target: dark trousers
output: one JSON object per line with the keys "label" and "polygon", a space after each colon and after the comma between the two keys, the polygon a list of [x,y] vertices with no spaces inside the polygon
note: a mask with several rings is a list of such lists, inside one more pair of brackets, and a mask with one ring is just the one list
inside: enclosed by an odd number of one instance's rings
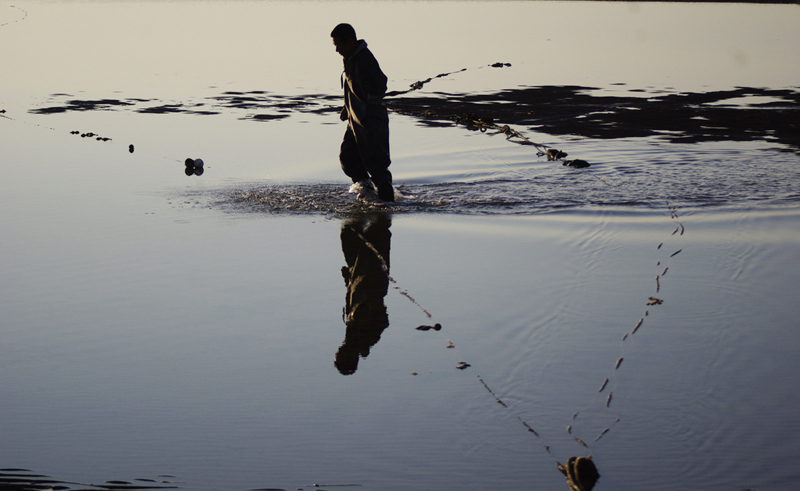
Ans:
{"label": "dark trousers", "polygon": [[345,174],[355,182],[370,178],[376,186],[384,182],[392,183],[392,176],[388,168],[390,164],[388,118],[387,114],[370,119],[368,128],[349,121],[341,146],[339,155],[341,166]]}

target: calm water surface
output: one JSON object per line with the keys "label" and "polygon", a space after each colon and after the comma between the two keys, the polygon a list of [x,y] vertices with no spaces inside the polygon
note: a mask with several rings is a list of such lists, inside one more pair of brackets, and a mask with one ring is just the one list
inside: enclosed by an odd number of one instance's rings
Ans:
{"label": "calm water surface", "polygon": [[[0,2],[0,56],[5,80],[0,105],[2,268],[0,289],[0,478],[46,474],[72,488],[118,479],[142,487],[158,482],[190,490],[311,489],[473,490],[567,489],[555,465],[574,455],[592,455],[602,476],[595,490],[793,489],[797,480],[800,335],[797,331],[800,235],[798,149],[774,137],[675,143],[662,136],[605,139],[547,133],[547,126],[516,126],[526,137],[592,163],[590,170],[572,170],[538,156],[535,147],[514,144],[501,135],[392,113],[393,173],[404,199],[389,210],[360,205],[349,194],[335,158],[343,129],[336,116],[340,63],[327,35],[336,22],[351,21],[379,57],[393,91],[444,72],[415,94],[442,98],[534,86],[580,85],[594,94],[639,97],[751,87],[797,90],[799,13],[797,6],[542,2],[66,2]],[[375,251],[382,252],[391,277],[386,295],[374,300],[388,313],[388,326],[349,331],[343,319],[348,291],[341,272],[355,258],[377,265]],[[359,354],[354,374],[342,376],[333,359],[355,346]],[[183,160],[189,156],[206,160],[204,175],[185,176]],[[777,101],[748,99],[723,101],[731,107]],[[439,322],[442,330],[416,330]]]}

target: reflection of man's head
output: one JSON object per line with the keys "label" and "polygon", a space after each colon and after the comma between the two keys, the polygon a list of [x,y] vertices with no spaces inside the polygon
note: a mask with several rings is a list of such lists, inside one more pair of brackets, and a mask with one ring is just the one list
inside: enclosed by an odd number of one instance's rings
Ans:
{"label": "reflection of man's head", "polygon": [[368,357],[371,347],[379,341],[382,331],[389,325],[388,314],[383,301],[388,290],[389,279],[390,219],[385,215],[353,217],[343,223],[341,235],[342,250],[347,265],[342,268],[342,274],[347,289],[345,301],[345,318],[346,330],[345,339],[336,354],[334,364],[342,375],[350,375],[356,371],[360,357]]}
{"label": "reflection of man's head", "polygon": [[350,346],[343,344],[336,353],[334,363],[339,372],[343,375],[352,375],[357,369],[359,358],[358,350],[354,346]]}

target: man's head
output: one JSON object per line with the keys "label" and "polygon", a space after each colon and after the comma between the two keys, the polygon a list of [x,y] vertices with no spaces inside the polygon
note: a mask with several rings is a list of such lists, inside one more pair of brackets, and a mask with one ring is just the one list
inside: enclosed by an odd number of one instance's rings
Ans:
{"label": "man's head", "polygon": [[357,46],[357,37],[354,29],[350,24],[342,23],[335,27],[331,33],[331,36],[337,52],[345,58],[348,58],[355,50]]}

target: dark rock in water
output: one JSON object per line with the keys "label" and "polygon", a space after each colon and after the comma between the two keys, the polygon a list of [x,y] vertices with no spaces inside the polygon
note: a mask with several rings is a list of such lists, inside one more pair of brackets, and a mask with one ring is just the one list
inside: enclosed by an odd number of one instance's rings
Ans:
{"label": "dark rock in water", "polygon": [[558,469],[565,475],[570,491],[591,491],[596,483],[600,476],[594,463],[590,457],[573,457],[568,458],[566,465],[558,465]]}
{"label": "dark rock in water", "polygon": [[187,158],[184,163],[187,168],[190,167],[194,167],[195,163],[194,159],[188,158]]}
{"label": "dark rock in water", "polygon": [[197,176],[201,176],[204,172],[204,171],[203,167],[195,167],[194,172],[195,175]]}
{"label": "dark rock in water", "polygon": [[129,152],[129,153],[133,153],[134,151],[134,145],[132,144],[130,144],[128,148]]}
{"label": "dark rock in water", "polygon": [[590,166],[590,164],[584,160],[576,159],[574,160],[565,160],[562,165],[577,168],[586,168]]}
{"label": "dark rock in water", "polygon": [[193,165],[191,166],[187,166],[185,169],[185,173],[187,176],[191,176],[195,174],[195,169]]}
{"label": "dark rock in water", "polygon": [[428,331],[432,329],[436,331],[440,331],[442,327],[441,324],[437,323],[432,326],[428,325],[421,325],[417,327],[416,326],[416,330],[424,331]]}

